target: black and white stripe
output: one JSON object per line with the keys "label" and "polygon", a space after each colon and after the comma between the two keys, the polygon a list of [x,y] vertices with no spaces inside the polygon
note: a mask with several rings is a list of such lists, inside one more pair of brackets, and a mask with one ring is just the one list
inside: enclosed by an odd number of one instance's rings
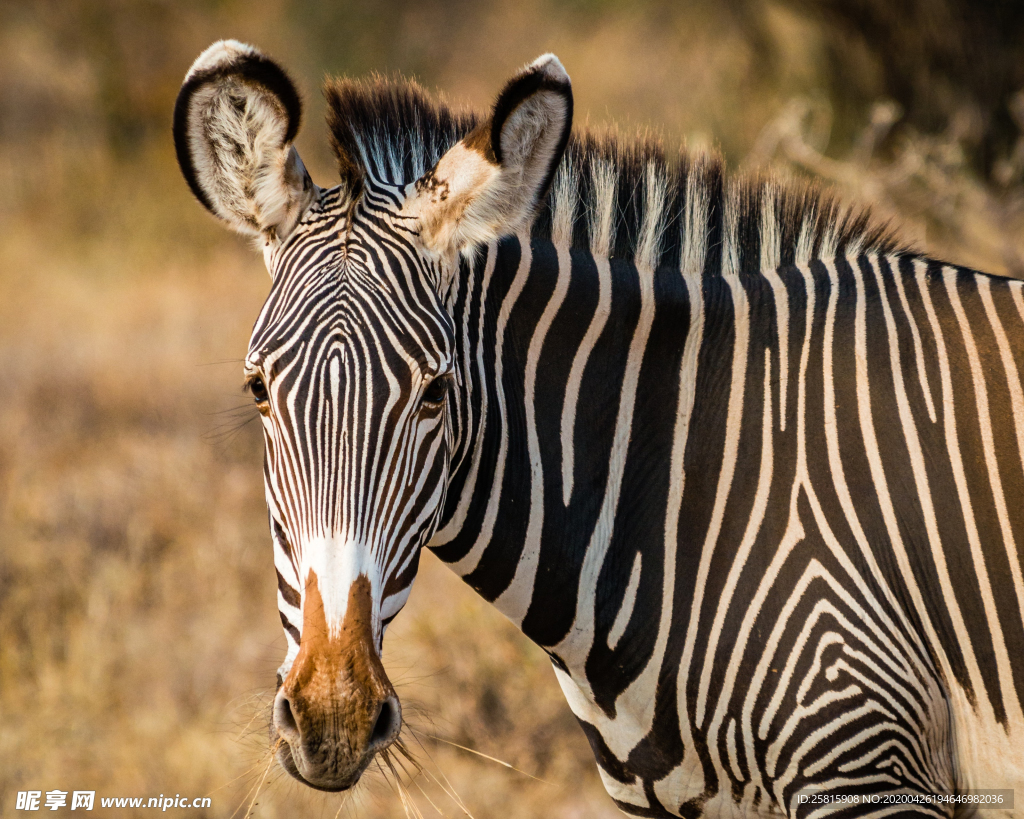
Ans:
{"label": "black and white stripe", "polygon": [[[430,545],[552,655],[559,681],[591,740],[610,791],[627,813],[656,816],[783,809],[796,789],[820,785],[883,793],[900,786],[928,793],[1020,783],[1024,644],[1019,538],[1024,535],[1020,368],[1024,362],[1022,285],[907,255],[808,256],[763,272],[737,263],[744,250],[726,243],[717,268],[656,272],[636,264],[616,270],[609,315],[601,312],[601,262],[521,240],[496,247],[466,275],[482,304],[497,297],[503,367],[477,370],[493,410],[478,422],[476,461],[453,475],[445,524]],[[571,489],[565,485],[564,408],[573,404]],[[589,284],[590,302],[566,307],[577,281]],[[595,323],[613,328],[595,343],[586,336]],[[492,267],[489,277],[490,292],[473,278]],[[579,349],[590,351],[582,369],[573,358]],[[470,345],[463,361],[486,359]],[[574,390],[572,370],[584,372]]]}

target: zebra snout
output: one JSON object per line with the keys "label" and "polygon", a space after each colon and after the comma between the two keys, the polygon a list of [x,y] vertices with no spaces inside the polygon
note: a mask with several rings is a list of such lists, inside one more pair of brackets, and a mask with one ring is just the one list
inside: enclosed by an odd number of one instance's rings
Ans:
{"label": "zebra snout", "polygon": [[381,662],[370,625],[369,582],[356,581],[349,598],[349,609],[339,629],[329,632],[323,619],[323,609],[315,578],[307,586],[303,632],[299,650],[274,699],[273,726],[276,732],[278,760],[291,775],[314,788],[331,791],[344,790],[354,785],[375,755],[389,747],[398,737],[401,727],[401,706]]}

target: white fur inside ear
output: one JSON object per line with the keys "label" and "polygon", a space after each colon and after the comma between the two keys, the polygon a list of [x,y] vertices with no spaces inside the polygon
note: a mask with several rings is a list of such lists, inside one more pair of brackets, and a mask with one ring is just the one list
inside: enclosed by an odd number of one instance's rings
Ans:
{"label": "white fur inside ear", "polygon": [[562,95],[552,92],[542,91],[521,102],[507,118],[501,130],[500,141],[502,156],[502,170],[508,177],[507,184],[510,188],[519,187],[524,194],[528,191],[537,192],[556,160],[555,153],[560,146],[560,137],[566,124],[567,113]]}
{"label": "white fur inside ear", "polygon": [[213,211],[239,232],[278,239],[287,236],[317,193],[295,149],[284,141],[289,127],[288,113],[280,99],[267,88],[229,69],[244,58],[262,57],[253,47],[231,40],[216,43],[202,53],[190,70],[185,82],[206,72],[223,70],[223,74],[199,85],[188,100],[186,140],[196,182],[205,194]]}
{"label": "white fur inside ear", "polygon": [[482,154],[460,142],[451,148],[441,159],[433,169],[407,188],[408,195],[406,212],[419,220],[421,240],[428,249],[442,256],[451,254],[465,246],[490,240],[500,228],[505,215],[499,199],[501,168],[487,159]]}
{"label": "white fur inside ear", "polygon": [[568,76],[556,56],[548,54],[541,57],[510,83],[502,97],[532,75],[543,74],[548,81],[519,101],[501,122],[495,153],[500,155],[500,163],[495,162],[487,144],[488,124],[450,149],[433,169],[407,188],[406,213],[419,218],[421,238],[428,249],[442,256],[452,255],[472,245],[484,243],[524,230],[533,220],[541,197],[558,161],[571,123],[572,104]]}

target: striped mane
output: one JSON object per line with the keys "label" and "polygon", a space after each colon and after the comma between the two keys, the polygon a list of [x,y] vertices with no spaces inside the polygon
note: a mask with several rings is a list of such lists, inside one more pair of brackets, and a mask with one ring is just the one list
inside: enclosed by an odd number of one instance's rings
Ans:
{"label": "striped mane", "polygon": [[[714,249],[735,252],[739,270],[753,270],[844,253],[873,252],[911,252],[887,224],[876,222],[867,210],[844,207],[831,195],[808,183],[780,183],[765,175],[728,175],[720,155],[683,152],[668,156],[659,142],[646,136],[630,140],[575,128],[549,193],[534,222],[533,235],[613,258],[634,259],[646,268],[679,267],[689,236],[702,236],[707,270],[719,270],[722,258]],[[374,76],[366,80],[336,79],[327,82],[328,123],[343,185],[356,195],[367,179],[404,185],[417,179],[479,122],[479,116],[432,99],[417,82]]]}

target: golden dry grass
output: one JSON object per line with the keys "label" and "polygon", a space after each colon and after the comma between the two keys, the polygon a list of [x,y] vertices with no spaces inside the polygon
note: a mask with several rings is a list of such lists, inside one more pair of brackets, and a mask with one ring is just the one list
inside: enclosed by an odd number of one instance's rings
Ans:
{"label": "golden dry grass", "polygon": [[[604,793],[584,738],[567,710],[545,656],[431,557],[426,558],[409,605],[387,634],[385,662],[406,708],[406,744],[424,770],[386,778],[376,771],[348,798],[305,790],[268,764],[267,707],[283,651],[262,488],[260,434],[241,392],[239,359],[269,282],[257,256],[203,214],[178,177],[165,133],[125,159],[89,135],[89,76],[51,69],[60,52],[46,26],[0,31],[9,69],[59,97],[85,97],[69,129],[0,144],[0,557],[0,816],[11,814],[16,790],[90,789],[102,796],[212,795],[212,809],[169,812],[196,817],[390,816],[599,817],[619,815]],[[866,118],[848,150],[829,151],[829,109],[814,92],[818,45],[806,23],[779,9],[771,19],[788,59],[771,89],[758,79],[753,51],[704,4],[667,16],[661,4],[579,3],[575,13],[531,0],[522,4],[480,5],[453,33],[439,28],[413,3],[395,6],[397,46],[375,63],[372,37],[353,51],[357,67],[413,68],[460,99],[483,106],[510,68],[548,49],[557,51],[575,78],[578,118],[663,124],[668,139],[721,144],[738,165],[774,165],[783,175],[818,176],[903,222],[912,241],[937,255],[1000,272],[1024,272],[1024,198],[1019,185],[996,190],[971,176],[956,133],[908,137],[882,157],[871,148],[875,132]],[[178,79],[197,52],[216,36],[237,35],[263,43],[299,73],[309,98],[322,65],[308,66],[301,39],[324,20],[296,21],[285,3],[264,1],[256,18],[228,2],[187,17],[188,25],[167,35],[177,62],[172,80],[157,76],[142,56],[159,38],[151,31],[134,48],[141,78],[155,76],[150,106],[169,113]],[[332,176],[314,96],[301,145],[317,180],[326,185]],[[503,761],[523,773],[454,746],[458,744]]]}

